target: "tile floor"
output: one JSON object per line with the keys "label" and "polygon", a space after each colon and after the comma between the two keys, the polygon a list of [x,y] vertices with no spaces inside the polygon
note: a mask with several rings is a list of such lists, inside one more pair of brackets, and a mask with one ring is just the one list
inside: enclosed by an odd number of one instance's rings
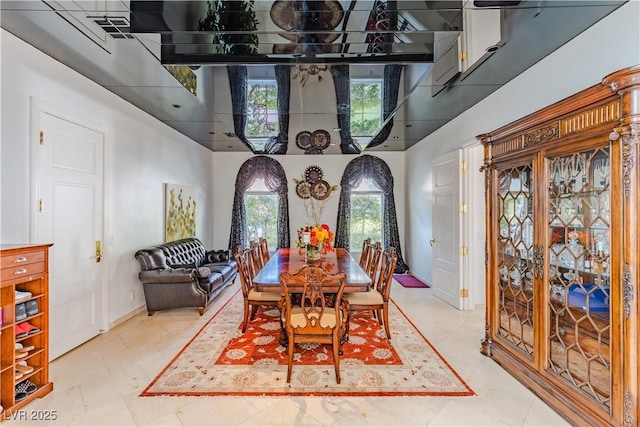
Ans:
{"label": "tile floor", "polygon": [[[564,426],[569,424],[494,362],[480,354],[479,349],[484,329],[484,310],[459,312],[433,296],[430,289],[406,289],[394,282],[391,296],[414,323],[478,395],[471,397],[358,397],[350,398],[324,397],[138,397],[139,394],[239,285],[227,289],[200,318],[195,309],[181,309],[158,312],[151,318],[142,313],[52,362],[49,375],[54,384],[54,391],[44,398],[35,400],[25,407],[28,412],[40,410],[56,411],[57,419],[49,425],[98,426],[388,426]],[[47,425],[47,422],[7,420],[2,425]]]}

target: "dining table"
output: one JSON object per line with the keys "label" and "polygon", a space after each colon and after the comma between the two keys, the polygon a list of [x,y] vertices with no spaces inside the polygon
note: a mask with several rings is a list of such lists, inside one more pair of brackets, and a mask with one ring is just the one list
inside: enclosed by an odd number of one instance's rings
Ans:
{"label": "dining table", "polygon": [[[332,251],[322,255],[320,260],[311,262],[306,258],[305,249],[291,248],[281,248],[276,251],[253,279],[254,289],[261,292],[277,292],[281,290],[280,283],[280,273],[284,271],[291,273],[295,273],[307,264],[321,266],[331,274],[346,272],[346,282],[344,292],[366,292],[370,289],[371,279],[346,249],[342,248],[336,248]],[[323,286],[323,290],[328,293],[337,291],[338,286]],[[295,291],[291,286],[289,291]]]}

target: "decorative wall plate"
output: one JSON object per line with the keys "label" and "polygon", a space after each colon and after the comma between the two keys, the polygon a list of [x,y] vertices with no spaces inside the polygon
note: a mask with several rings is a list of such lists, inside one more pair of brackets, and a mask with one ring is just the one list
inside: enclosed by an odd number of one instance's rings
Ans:
{"label": "decorative wall plate", "polygon": [[305,150],[311,147],[311,141],[312,133],[308,131],[302,131],[297,134],[296,139],[296,145],[301,149]]}
{"label": "decorative wall plate", "polygon": [[296,193],[299,197],[303,199],[307,199],[311,197],[311,193],[310,191],[311,185],[308,183],[304,181],[300,181],[296,186]]}
{"label": "decorative wall plate", "polygon": [[331,192],[331,186],[327,181],[323,180],[319,180],[311,185],[310,192],[312,197],[318,200],[323,200],[328,198]]}
{"label": "decorative wall plate", "polygon": [[317,181],[322,179],[324,175],[322,170],[319,166],[315,165],[310,165],[312,166],[307,167],[304,173],[305,180],[310,184],[312,184],[316,182]]}
{"label": "decorative wall plate", "polygon": [[317,130],[312,133],[311,138],[311,146],[318,150],[323,150],[329,147],[331,140],[329,132],[325,130]]}

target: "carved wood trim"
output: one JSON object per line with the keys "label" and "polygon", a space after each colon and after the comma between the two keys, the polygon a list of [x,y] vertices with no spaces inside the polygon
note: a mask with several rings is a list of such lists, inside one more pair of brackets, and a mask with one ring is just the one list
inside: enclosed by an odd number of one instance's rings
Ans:
{"label": "carved wood trim", "polygon": [[631,271],[628,264],[625,264],[624,268],[623,279],[623,283],[624,293],[623,298],[625,318],[629,318],[631,314],[632,306],[632,301],[634,297],[634,287],[632,283]]}
{"label": "carved wood trim", "polygon": [[536,278],[543,278],[544,274],[544,250],[542,244],[535,244],[533,250],[533,276]]}
{"label": "carved wood trim", "polygon": [[524,146],[527,147],[534,145],[540,144],[551,140],[560,138],[559,126],[559,122],[555,122],[547,126],[539,128],[524,134]]}
{"label": "carved wood trim", "polygon": [[633,415],[633,399],[629,388],[625,388],[624,401],[623,427],[637,427],[637,423],[635,418]]}
{"label": "carved wood trim", "polygon": [[633,124],[628,126],[620,128],[616,128],[609,138],[613,139],[617,139],[622,136],[623,175],[623,186],[625,195],[627,198],[630,194],[635,166],[636,148],[639,143],[640,125],[638,124]]}

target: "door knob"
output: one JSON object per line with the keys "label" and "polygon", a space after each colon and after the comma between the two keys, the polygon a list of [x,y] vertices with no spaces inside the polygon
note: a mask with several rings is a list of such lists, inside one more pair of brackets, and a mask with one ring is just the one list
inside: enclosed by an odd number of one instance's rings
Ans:
{"label": "door knob", "polygon": [[430,239],[429,244],[430,242],[430,246],[433,246],[436,241],[436,239]]}

